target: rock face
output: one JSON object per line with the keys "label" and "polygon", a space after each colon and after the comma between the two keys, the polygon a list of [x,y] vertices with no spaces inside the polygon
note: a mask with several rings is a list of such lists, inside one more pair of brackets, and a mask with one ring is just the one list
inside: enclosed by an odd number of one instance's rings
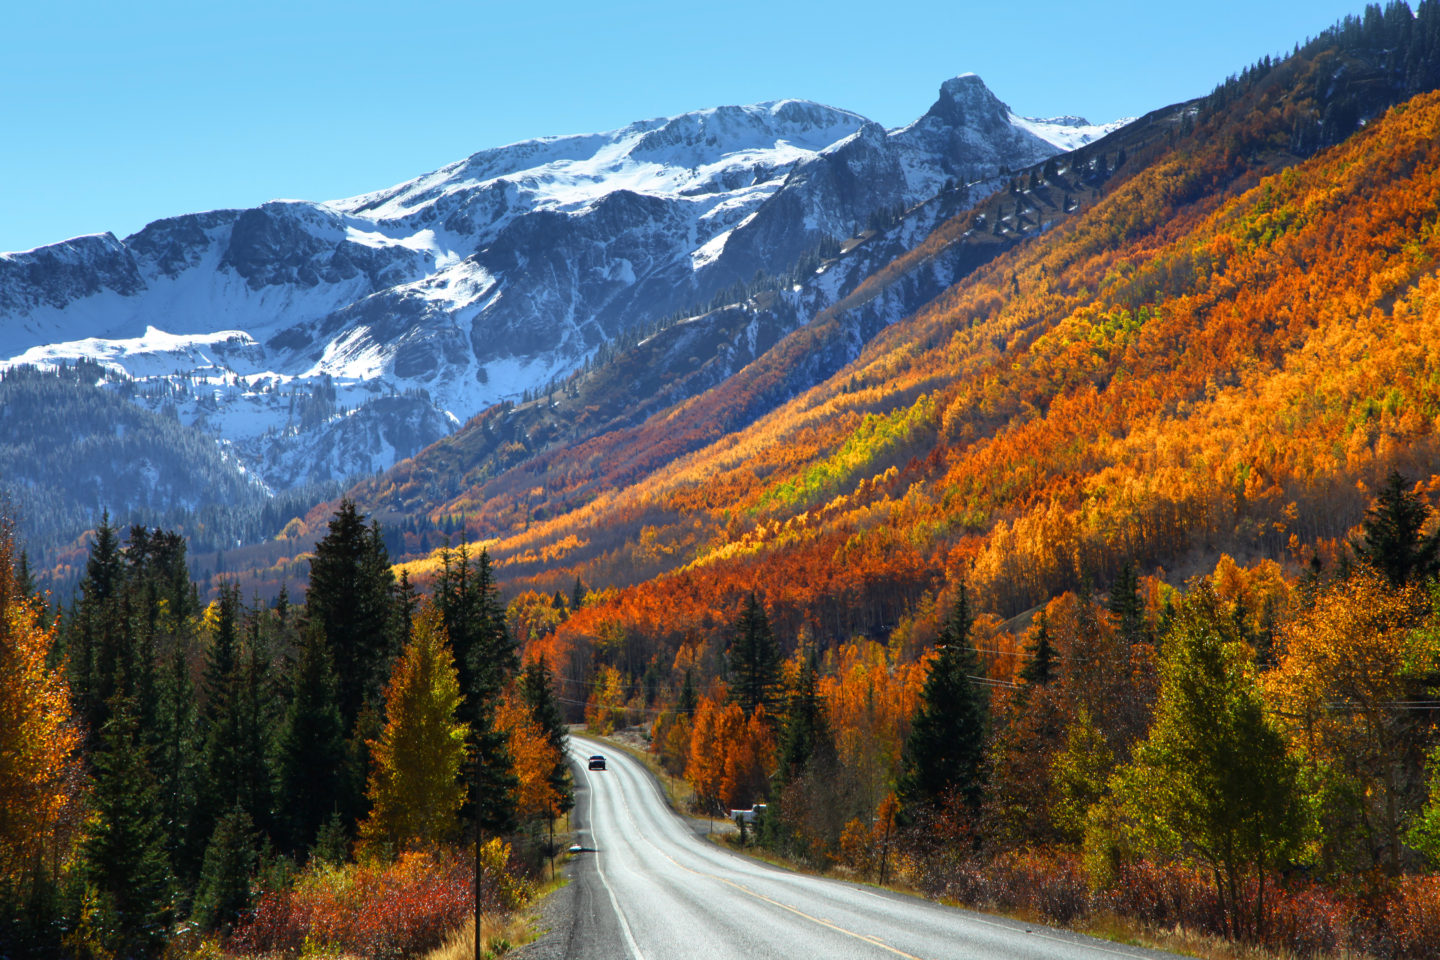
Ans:
{"label": "rock face", "polygon": [[915,123],[891,132],[853,113],[799,100],[713,108],[597,134],[537,139],[485,151],[387,190],[331,202],[274,201],[253,209],[212,211],[156,221],[131,237],[92,236],[0,257],[0,359],[0,367],[91,359],[142,384],[126,393],[137,403],[174,408],[184,424],[200,424],[233,450],[252,474],[274,489],[382,469],[448,432],[455,424],[496,401],[515,398],[577,368],[603,346],[678,313],[696,312],[720,293],[763,274],[784,275],[823,245],[861,233],[871,217],[920,204],[948,187],[993,183],[999,173],[1058,153],[1052,127],[1071,138],[1106,129],[1018,119],[973,75],[946,81],[934,106]]}

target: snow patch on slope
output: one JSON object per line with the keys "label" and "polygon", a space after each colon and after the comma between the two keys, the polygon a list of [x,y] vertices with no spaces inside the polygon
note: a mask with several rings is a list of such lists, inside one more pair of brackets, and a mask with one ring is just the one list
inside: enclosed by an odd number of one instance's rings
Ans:
{"label": "snow patch on slope", "polygon": [[1021,117],[1012,113],[1010,117],[1011,123],[1054,145],[1062,151],[1069,152],[1089,144],[1133,122],[1136,118],[1128,117],[1102,124],[1092,124],[1080,117],[1064,116],[1044,119]]}

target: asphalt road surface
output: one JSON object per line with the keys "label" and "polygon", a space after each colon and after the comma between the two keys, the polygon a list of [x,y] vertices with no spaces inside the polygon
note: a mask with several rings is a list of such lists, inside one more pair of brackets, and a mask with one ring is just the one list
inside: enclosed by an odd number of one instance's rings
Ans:
{"label": "asphalt road surface", "polygon": [[[1174,956],[945,906],[921,899],[783,870],[717,848],[669,809],[654,779],[636,760],[599,742],[572,736],[570,750],[578,762],[576,822],[583,851],[574,860],[575,915],[561,952],[567,959],[632,957],[636,960],[721,960],[725,958],[838,958],[842,960],[1111,960],[1115,958],[1168,958]],[[602,753],[609,763],[606,771],[588,771],[584,758]]]}

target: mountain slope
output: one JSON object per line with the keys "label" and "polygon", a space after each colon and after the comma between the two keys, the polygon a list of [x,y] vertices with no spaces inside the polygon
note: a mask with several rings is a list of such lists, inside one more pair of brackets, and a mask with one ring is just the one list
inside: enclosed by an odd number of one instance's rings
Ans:
{"label": "mountain slope", "polygon": [[[1363,30],[1353,41],[1333,32],[1280,64],[1263,63],[1195,107],[1148,164],[1128,161],[1093,206],[984,265],[912,318],[881,331],[853,364],[750,425],[726,425],[708,393],[659,415],[625,437],[597,438],[567,456],[593,474],[614,469],[691,424],[719,421],[716,439],[686,455],[646,466],[617,486],[576,494],[564,473],[523,464],[472,491],[465,503],[498,535],[489,548],[512,583],[561,590],[578,574],[591,584],[638,584],[566,628],[579,641],[609,616],[640,635],[672,639],[725,622],[737,594],[762,583],[779,632],[807,623],[830,638],[883,630],[947,573],[968,572],[981,604],[1005,614],[1020,611],[1086,578],[1104,583],[1125,559],[1183,572],[1218,552],[1285,558],[1319,549],[1358,520],[1369,488],[1392,467],[1429,479],[1440,467],[1432,430],[1440,399],[1426,371],[1435,365],[1440,147],[1440,97],[1427,93],[1383,115],[1372,111],[1406,87],[1326,82],[1344,76],[1393,77],[1407,47]],[[1309,122],[1347,111],[1361,131],[1298,165],[1297,156],[1321,146]],[[1440,27],[1431,4],[1409,28],[1424,41]]]}
{"label": "mountain slope", "polygon": [[[975,180],[1055,152],[1045,125],[1013,117],[976,77],[948,80],[935,107],[920,122],[890,134],[856,114],[794,99],[638,122],[606,133],[528,141],[486,151],[391,189],[325,204],[278,200],[254,209],[217,211],[156,221],[125,241],[105,234],[0,257],[0,355],[17,364],[95,358],[115,370],[151,380],[204,376],[223,415],[205,417],[256,473],[276,489],[317,478],[323,463],[333,479],[384,467],[443,435],[463,417],[568,373],[617,337],[693,306],[760,270],[781,274],[828,236],[849,236],[877,210],[911,205],[932,195],[951,176]],[[309,397],[331,393],[352,418],[353,449],[338,458],[328,455],[333,430],[311,432],[253,399],[257,388]],[[402,449],[380,439],[395,416],[375,398],[400,393],[425,401],[432,410],[408,414],[415,445]],[[275,454],[266,439],[289,429],[292,455]],[[156,351],[152,342],[168,336],[183,347]],[[212,412],[180,407],[187,421]]]}

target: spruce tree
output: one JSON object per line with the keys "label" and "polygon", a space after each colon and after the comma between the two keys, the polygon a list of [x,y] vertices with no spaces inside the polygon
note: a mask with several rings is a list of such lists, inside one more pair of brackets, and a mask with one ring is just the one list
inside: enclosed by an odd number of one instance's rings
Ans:
{"label": "spruce tree", "polygon": [[207,840],[224,814],[237,804],[247,811],[253,820],[268,828],[271,798],[271,775],[268,764],[270,731],[261,687],[264,673],[252,644],[241,644],[238,635],[241,607],[237,588],[228,584],[221,588],[213,639],[204,679],[206,699],[202,716],[204,736],[202,788],[195,826]]}
{"label": "spruce tree", "polygon": [[801,665],[795,689],[790,696],[784,718],[776,777],[782,786],[804,775],[814,766],[823,766],[835,760],[835,749],[817,686],[817,675],[812,658],[807,656]]}
{"label": "spruce tree", "polygon": [[388,675],[395,648],[393,633],[394,579],[378,525],[367,529],[352,500],[344,499],[329,525],[327,535],[317,544],[311,565],[306,604],[307,616],[323,628],[334,660],[341,714],[347,730],[352,729],[365,703],[377,703],[380,687]]}
{"label": "spruce tree", "polygon": [[688,719],[692,720],[699,701],[698,694],[694,682],[692,670],[687,668],[684,672],[681,690],[677,702],[677,713]]}
{"label": "spruce tree", "polygon": [[299,658],[291,672],[287,707],[276,739],[275,756],[277,843],[285,852],[298,853],[313,845],[323,825],[348,805],[349,786],[356,778],[348,763],[348,752],[337,700],[336,686],[327,642],[319,624],[311,624],[305,633]]}
{"label": "spruce tree", "polygon": [[118,535],[105,513],[97,529],[86,564],[86,572],[79,585],[78,595],[65,629],[72,694],[88,735],[95,737],[106,721],[109,702],[116,696],[115,677],[128,653],[129,640],[119,605],[125,571]]}
{"label": "spruce tree", "polygon": [[167,829],[167,847],[176,877],[183,881],[193,879],[198,873],[205,837],[200,834],[197,821],[200,785],[200,746],[197,740],[198,717],[195,704],[195,692],[190,673],[190,662],[184,645],[176,641],[165,658],[159,686],[153,753],[153,768]]}
{"label": "spruce tree", "polygon": [[1116,619],[1120,636],[1130,645],[1149,642],[1150,638],[1145,616],[1144,605],[1139,593],[1139,581],[1132,561],[1127,559],[1122,565],[1109,596],[1108,609]]}
{"label": "spruce tree", "polygon": [[897,793],[906,813],[913,813],[924,807],[940,807],[955,798],[972,811],[978,810],[982,795],[982,768],[985,744],[986,704],[973,678],[978,674],[978,662],[969,637],[972,621],[966,586],[962,581],[957,587],[955,605],[937,640],[937,653],[927,676],[918,710],[904,748]]}
{"label": "spruce tree", "polygon": [[158,957],[168,938],[172,917],[170,865],[166,854],[161,805],[149,764],[149,754],[135,720],[133,705],[122,699],[110,703],[110,716],[100,734],[98,749],[93,753],[94,787],[91,799],[93,814],[82,852],[84,879],[96,902],[94,933],[102,947],[118,957]]}
{"label": "spruce tree", "polygon": [[1019,678],[1028,687],[1048,685],[1053,677],[1055,655],[1049,631],[1047,615],[1042,611],[1039,615],[1035,634],[1026,649],[1027,658],[1019,672]]}
{"label": "spruce tree", "polygon": [[773,708],[777,688],[780,656],[763,605],[752,590],[748,595],[734,628],[733,638],[729,650],[729,664],[732,699],[739,703],[748,718],[761,706]]}
{"label": "spruce tree", "polygon": [[1440,530],[1425,535],[1422,531],[1429,514],[1429,508],[1421,499],[1407,491],[1411,483],[1400,473],[1392,470],[1362,524],[1362,539],[1352,546],[1359,559],[1384,574],[1394,587],[1431,578],[1440,566]]}
{"label": "spruce tree", "polygon": [[257,838],[250,815],[237,804],[218,822],[205,854],[191,917],[204,931],[227,930],[240,915],[251,906],[251,879],[258,865]]}
{"label": "spruce tree", "polygon": [[506,734],[495,727],[495,712],[502,689],[518,667],[518,656],[506,622],[505,607],[499,597],[488,552],[482,549],[472,568],[464,545],[454,555],[442,554],[442,572],[436,587],[436,601],[454,654],[462,695],[461,719],[470,725],[470,774],[471,794],[465,815],[478,823],[483,831],[491,834],[508,832],[515,824],[514,792],[517,785]]}

